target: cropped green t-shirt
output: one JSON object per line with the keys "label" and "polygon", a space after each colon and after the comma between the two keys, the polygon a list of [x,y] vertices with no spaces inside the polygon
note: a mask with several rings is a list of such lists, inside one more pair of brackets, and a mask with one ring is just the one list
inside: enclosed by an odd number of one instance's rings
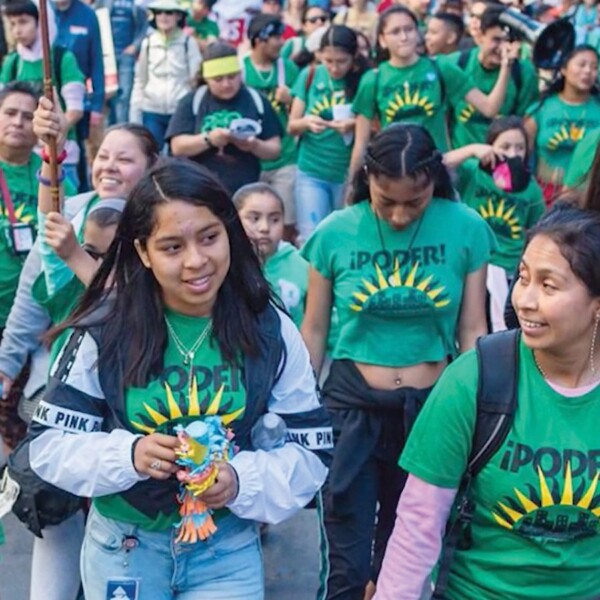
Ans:
{"label": "cropped green t-shirt", "polygon": [[420,57],[415,64],[405,67],[396,67],[387,62],[382,63],[379,67],[368,72],[364,75],[353,103],[353,111],[371,120],[378,116],[382,129],[395,122],[414,123],[426,127],[434,138],[437,147],[442,151],[448,150],[446,123],[447,105],[456,103],[468,93],[475,85],[460,68],[448,60]]}
{"label": "cropped green t-shirt", "polygon": [[512,274],[517,266],[524,247],[526,232],[540,219],[545,209],[541,188],[532,176],[526,189],[520,192],[505,192],[497,187],[490,174],[481,169],[477,159],[468,159],[458,170],[458,180],[457,187],[463,201],[481,215],[490,226],[496,236],[498,246],[489,263],[499,266]]}
{"label": "cropped green t-shirt", "polygon": [[[217,344],[211,340],[209,334],[197,352],[192,365],[186,365],[170,334],[164,360],[164,369],[160,376],[143,388],[127,388],[125,396],[126,414],[133,430],[145,435],[153,432],[173,434],[173,426],[191,421],[210,410],[212,414],[231,415],[232,422],[241,418],[245,410],[246,395],[241,369],[227,364],[223,360]],[[173,510],[167,514],[160,512],[152,519],[138,511],[118,493],[93,499],[94,505],[102,515],[122,522],[138,524],[142,529],[155,531],[167,529],[179,520],[178,505],[174,494],[172,501]],[[166,314],[183,346],[188,349],[192,347],[209,322],[209,318],[198,318],[185,316],[167,309]],[[192,393],[188,394],[190,368],[195,379]]]}
{"label": "cropped green t-shirt", "polygon": [[[453,559],[446,597],[450,600],[590,600],[597,597],[600,589],[600,559],[598,534],[600,530],[600,497],[597,486],[600,475],[600,442],[597,431],[600,418],[600,386],[580,397],[563,397],[546,383],[535,364],[531,350],[521,342],[518,372],[518,407],[513,425],[500,449],[473,481],[471,489],[476,508],[472,524],[472,545],[470,549],[456,552]],[[412,431],[400,460],[402,468],[430,484],[447,488],[458,488],[470,451],[475,422],[478,367],[475,350],[460,357],[446,369],[427,401]]]}
{"label": "cropped green t-shirt", "polygon": [[535,154],[537,162],[536,173],[541,182],[561,185],[572,156],[579,143],[593,130],[600,127],[600,99],[593,95],[586,103],[574,105],[564,102],[558,94],[554,94],[543,101],[532,106],[528,112],[537,125],[537,133],[535,143]]}
{"label": "cropped green t-shirt", "polygon": [[456,354],[456,331],[466,276],[487,264],[495,245],[494,234],[482,218],[471,209],[458,203],[434,197],[420,219],[400,231],[392,229],[386,221],[378,219],[367,200],[331,214],[320,224],[302,249],[302,254],[319,273],[332,282],[334,304],[338,317],[338,335],[331,357],[384,366],[400,367],[440,360],[447,356]]}

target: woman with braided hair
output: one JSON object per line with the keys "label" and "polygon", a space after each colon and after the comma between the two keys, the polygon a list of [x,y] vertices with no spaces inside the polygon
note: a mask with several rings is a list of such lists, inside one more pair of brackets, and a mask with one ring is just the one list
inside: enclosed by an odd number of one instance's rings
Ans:
{"label": "woman with braided hair", "polygon": [[316,371],[321,370],[332,308],[337,310],[340,331],[332,353],[333,363],[323,389],[323,399],[332,417],[335,445],[333,464],[323,493],[324,523],[328,545],[319,598],[362,599],[367,582],[376,580],[385,547],[393,526],[396,505],[407,475],[396,464],[413,419],[450,359],[474,346],[476,338],[486,332],[485,301],[486,267],[495,244],[491,228],[472,210],[452,200],[455,194],[441,156],[428,132],[419,125],[393,124],[375,137],[366,152],[365,164],[356,178],[353,204],[328,216],[317,228],[301,251],[310,264],[308,294],[302,333]]}

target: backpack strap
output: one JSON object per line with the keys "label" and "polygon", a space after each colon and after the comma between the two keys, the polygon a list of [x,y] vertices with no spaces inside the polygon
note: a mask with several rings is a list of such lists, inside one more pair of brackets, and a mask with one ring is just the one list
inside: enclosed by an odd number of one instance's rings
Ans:
{"label": "backpack strap", "polygon": [[307,78],[305,84],[305,92],[308,96],[308,93],[311,87],[314,80],[316,70],[316,66],[315,64],[311,64],[308,71]]}
{"label": "backpack strap", "polygon": [[194,116],[198,115],[201,104],[205,97],[207,92],[207,86],[202,84],[196,91],[193,98],[192,105],[192,111]]}
{"label": "backpack strap", "polygon": [[55,45],[52,49],[54,83],[60,95],[62,87],[62,60],[67,49],[60,45]]}
{"label": "backpack strap", "polygon": [[469,60],[471,49],[463,49],[460,53],[458,58],[457,65],[460,69],[464,71],[466,67]]}
{"label": "backpack strap", "polygon": [[518,347],[520,335],[519,330],[509,330],[479,338],[476,345],[479,373],[477,395],[477,411],[472,446],[465,473],[460,483],[455,502],[456,510],[454,519],[449,525],[442,546],[436,583],[433,599],[442,600],[446,591],[453,556],[457,548],[466,549],[470,548],[470,525],[474,513],[475,505],[469,496],[470,488],[474,478],[501,447],[512,425],[517,406],[518,362]]}
{"label": "backpack strap", "polygon": [[264,114],[264,104],[263,97],[258,91],[251,87],[246,86],[246,88],[250,94],[253,101],[259,114],[260,118],[262,118]]}
{"label": "backpack strap", "polygon": [[278,87],[286,86],[285,73],[285,65],[283,57],[279,57],[276,62],[277,76],[277,83]]}

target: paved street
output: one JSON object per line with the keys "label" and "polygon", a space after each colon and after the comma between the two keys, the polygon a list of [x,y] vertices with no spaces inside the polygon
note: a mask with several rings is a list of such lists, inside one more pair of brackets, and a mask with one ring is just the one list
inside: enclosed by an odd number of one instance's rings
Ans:
{"label": "paved street", "polygon": [[[304,510],[288,522],[268,529],[263,541],[267,579],[267,600],[314,600],[318,584],[318,530],[315,510]],[[0,600],[28,600],[32,537],[13,516],[9,515],[2,521],[7,539],[6,545],[0,547]]]}

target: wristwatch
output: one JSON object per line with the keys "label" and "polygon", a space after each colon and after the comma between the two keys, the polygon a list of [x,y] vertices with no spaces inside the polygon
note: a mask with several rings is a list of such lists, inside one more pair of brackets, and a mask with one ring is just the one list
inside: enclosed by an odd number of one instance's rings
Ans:
{"label": "wristwatch", "polygon": [[215,146],[210,139],[210,135],[209,137],[210,132],[205,132],[203,138],[206,144],[209,149],[213,149],[216,147]]}

